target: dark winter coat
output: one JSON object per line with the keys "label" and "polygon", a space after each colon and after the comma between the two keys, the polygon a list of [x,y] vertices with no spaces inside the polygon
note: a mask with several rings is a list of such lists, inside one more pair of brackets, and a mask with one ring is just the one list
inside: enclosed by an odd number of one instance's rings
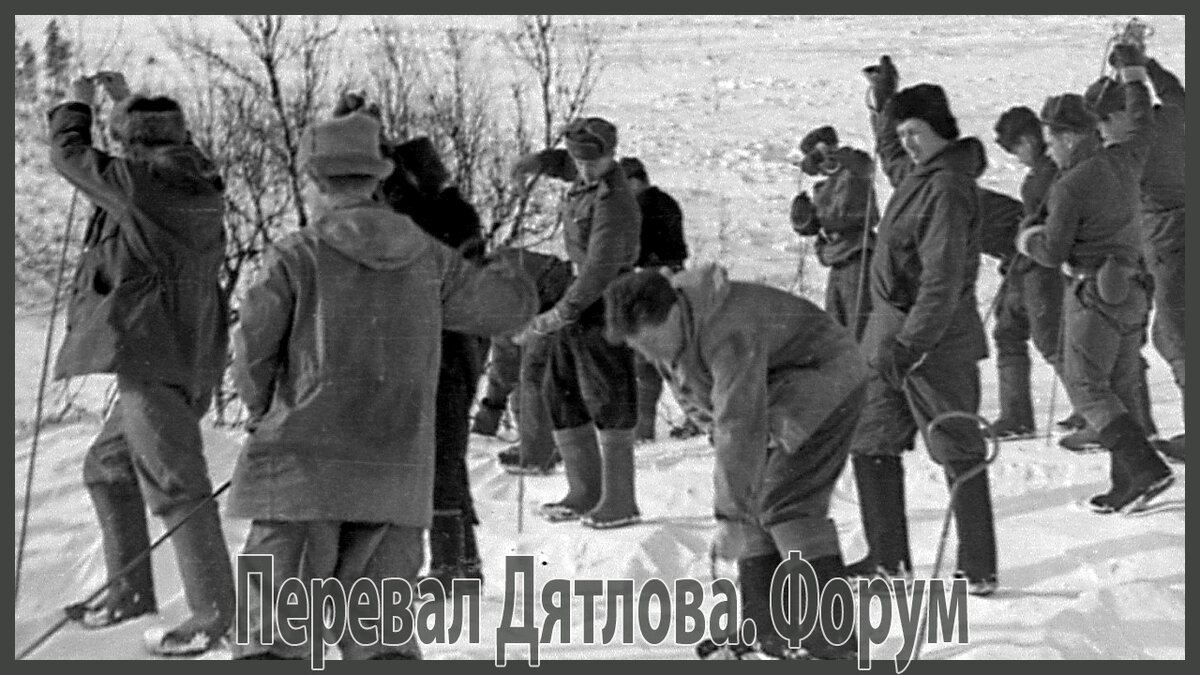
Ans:
{"label": "dark winter coat", "polygon": [[1024,214],[1024,208],[1021,202],[1007,195],[985,188],[978,188],[981,219],[981,252],[1001,261],[1001,271],[1006,270],[1016,254],[1015,239]]}
{"label": "dark winter coat", "polygon": [[1065,261],[1079,272],[1095,272],[1110,256],[1130,267],[1137,267],[1142,254],[1142,240],[1137,221],[1140,210],[1140,184],[1152,137],[1150,93],[1143,82],[1132,82],[1125,85],[1126,109],[1132,113],[1134,131],[1128,140],[1103,147],[1098,135],[1088,136],[1075,149],[1049,190],[1044,230],[1032,234],[1028,240],[1028,250],[1031,257],[1044,266],[1057,268]]}
{"label": "dark winter coat", "polygon": [[[813,185],[812,213],[793,220],[793,229],[802,236],[817,236],[815,249],[819,260],[824,266],[836,266],[856,258],[864,248],[863,231],[868,222],[872,225],[880,221],[874,191],[874,163],[868,153],[843,146],[834,153],[833,158],[839,165],[839,171]],[[866,237],[866,250],[873,248],[876,235],[872,232]]]}
{"label": "dark winter coat", "polygon": [[[1058,174],[1058,167],[1048,154],[1043,153],[1036,158],[1035,164],[1026,175],[1022,182],[1020,190],[1024,216],[1018,231],[1021,231],[1031,226],[1043,224],[1046,211],[1046,202],[1050,187]],[[1017,253],[1014,259],[1012,274],[1023,274],[1039,264],[1027,256]]]}
{"label": "dark winter coat", "polygon": [[[1185,91],[1177,77],[1165,69],[1155,60],[1151,59],[1147,65],[1147,72],[1162,103],[1153,110],[1153,139],[1141,180],[1143,212],[1153,214],[1184,208],[1186,192],[1185,165],[1185,140],[1186,134]],[[1183,248],[1185,239],[1183,219],[1158,218],[1143,221],[1148,224],[1167,225],[1143,233],[1146,241],[1159,251],[1176,251]]]}
{"label": "dark winter coat", "polygon": [[333,204],[306,229],[289,235],[274,246],[262,272],[244,297],[234,341],[236,384],[251,417],[250,432],[235,469],[228,513],[234,516],[255,519],[372,521],[419,527],[430,526],[434,467],[434,405],[442,329],[489,336],[517,329],[532,317],[537,302],[532,282],[506,265],[475,266],[421,231],[411,220],[374,201]]}
{"label": "dark winter coat", "polygon": [[621,273],[632,270],[639,254],[641,223],[640,210],[621,168],[614,162],[611,168],[590,185],[577,178],[567,194],[564,223],[565,250],[576,269],[576,278],[556,306],[567,321],[577,320],[584,311],[599,301],[606,286]]}
{"label": "dark winter coat", "polygon": [[135,158],[119,158],[92,147],[90,106],[76,102],[57,106],[49,111],[50,159],[54,168],[96,206],[89,222],[69,304],[66,337],[55,362],[56,379],[92,373],[112,373],[183,386],[193,395],[199,395],[215,386],[224,370],[227,344],[227,306],[217,278],[225,255],[222,183],[212,164],[192,145],[172,145],[133,149]]}
{"label": "dark winter coat", "polygon": [[679,268],[688,257],[688,251],[683,228],[683,214],[677,201],[668,194],[655,186],[650,186],[635,197],[641,216],[640,252],[635,264],[639,267],[657,267],[664,266]]}
{"label": "dark winter coat", "polygon": [[[681,318],[673,328],[681,333],[681,350],[671,361],[654,363],[690,416],[711,430],[719,470],[725,475],[733,504],[716,504],[718,513],[732,518],[756,512],[751,506],[761,485],[768,447],[784,453],[795,453],[850,394],[866,381],[870,373],[851,333],[810,301],[768,286],[728,280],[724,269],[711,264],[674,274],[672,284],[680,293]],[[845,449],[828,448],[828,457],[796,457],[796,461],[819,467],[839,470],[845,460]],[[797,485],[797,494],[810,491]]]}
{"label": "dark winter coat", "polygon": [[878,229],[879,236],[869,272],[872,297],[872,313],[863,337],[863,350],[872,360],[883,345],[893,338],[919,353],[937,352],[943,356],[974,360],[987,358],[987,345],[976,302],[976,283],[980,261],[981,214],[975,177],[982,168],[981,144],[975,137],[955,140],[920,166],[914,163],[903,150],[895,129],[896,122],[887,105],[883,113],[875,116],[877,152],[894,189]]}

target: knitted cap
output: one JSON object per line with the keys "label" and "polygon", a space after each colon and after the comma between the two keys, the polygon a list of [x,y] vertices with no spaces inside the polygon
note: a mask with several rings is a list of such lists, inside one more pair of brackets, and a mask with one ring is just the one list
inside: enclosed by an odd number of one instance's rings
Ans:
{"label": "knitted cap", "polygon": [[300,165],[317,174],[325,176],[362,175],[385,177],[393,171],[394,165],[390,160],[384,158],[380,146],[380,122],[365,113],[355,112],[344,116],[311,125],[303,132],[298,153]]}
{"label": "knitted cap", "polygon": [[1111,114],[1125,109],[1125,90],[1123,84],[1107,76],[1103,76],[1090,85],[1084,94],[1084,101],[1087,106],[1098,119],[1103,120]]}
{"label": "knitted cap", "polygon": [[898,122],[909,119],[919,119],[928,123],[935,133],[948,140],[956,140],[960,133],[956,119],[951,113],[946,95],[942,87],[934,84],[922,83],[902,90],[896,93],[891,101],[893,115]]}
{"label": "knitted cap", "polygon": [[1088,109],[1082,96],[1074,93],[1068,93],[1058,96],[1052,96],[1047,98],[1039,116],[1041,122],[1056,131],[1064,131],[1087,132],[1095,130],[1097,120],[1094,114]]}
{"label": "knitted cap", "polygon": [[115,105],[110,117],[109,126],[114,139],[123,144],[160,145],[182,144],[187,142],[188,136],[184,114],[177,102],[168,97],[150,97],[136,95],[124,99]]}
{"label": "knitted cap", "polygon": [[805,135],[800,143],[799,149],[802,154],[806,155],[816,147],[820,142],[830,146],[836,146],[838,142],[838,137],[835,129],[831,126],[826,125],[812,130]]}
{"label": "knitted cap", "polygon": [[576,118],[564,128],[564,138],[566,149],[573,158],[583,160],[593,160],[614,154],[617,143],[617,128],[606,120],[598,117]]}
{"label": "knitted cap", "polygon": [[1023,135],[1031,135],[1038,139],[1042,138],[1041,124],[1035,112],[1026,106],[1015,106],[1002,113],[995,125],[996,140],[997,144],[1006,149],[1014,147]]}

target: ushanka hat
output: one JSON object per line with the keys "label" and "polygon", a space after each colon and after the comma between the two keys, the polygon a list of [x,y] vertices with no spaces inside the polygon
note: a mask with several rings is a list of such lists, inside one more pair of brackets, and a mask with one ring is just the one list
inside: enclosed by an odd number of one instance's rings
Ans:
{"label": "ushanka hat", "polygon": [[1084,101],[1087,106],[1099,120],[1103,120],[1113,113],[1124,110],[1126,106],[1124,85],[1108,76],[1103,76],[1091,84],[1084,94]]}
{"label": "ushanka hat", "polygon": [[394,168],[393,162],[383,157],[379,142],[381,125],[377,119],[365,113],[355,112],[347,115],[311,125],[305,131],[300,142],[298,157],[301,166],[318,175],[327,176],[357,175],[383,177],[390,175]]}
{"label": "ushanka hat", "polygon": [[829,146],[836,146],[838,142],[838,137],[835,129],[831,126],[826,125],[812,130],[806,134],[800,142],[799,149],[802,154],[807,155],[819,144],[823,143]]}
{"label": "ushanka hat", "polygon": [[564,128],[564,140],[567,151],[573,158],[583,160],[594,160],[614,153],[617,143],[617,130],[615,126],[605,119],[597,117],[576,118]]}
{"label": "ushanka hat", "polygon": [[116,104],[110,116],[109,127],[114,139],[125,145],[138,144],[149,146],[179,144],[186,143],[189,138],[184,114],[178,103],[169,97],[147,97],[140,94],[125,98]]}
{"label": "ushanka hat", "polygon": [[909,119],[919,119],[926,122],[941,137],[948,140],[956,140],[960,134],[956,119],[951,113],[946,95],[942,87],[934,84],[923,83],[898,91],[891,100],[893,116],[897,122]]}
{"label": "ushanka hat", "polygon": [[1083,133],[1095,130],[1097,118],[1088,108],[1082,95],[1072,93],[1061,94],[1063,95],[1047,97],[1039,116],[1041,122],[1055,131],[1071,131]]}

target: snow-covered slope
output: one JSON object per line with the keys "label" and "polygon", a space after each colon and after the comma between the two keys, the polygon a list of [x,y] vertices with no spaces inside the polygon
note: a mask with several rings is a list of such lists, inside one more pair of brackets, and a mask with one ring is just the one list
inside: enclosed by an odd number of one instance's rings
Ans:
{"label": "snow-covered slope", "polygon": [[[832,121],[851,145],[870,147],[858,68],[886,52],[895,58],[905,84],[931,80],[945,84],[962,128],[988,142],[991,166],[982,183],[1014,195],[1023,170],[991,143],[991,125],[999,112],[1016,103],[1036,106],[1048,94],[1081,89],[1096,75],[1101,48],[1114,17],[652,17],[625,21],[605,45],[612,59],[595,97],[595,114],[610,116],[621,126],[622,151],[643,157],[654,180],[680,199],[695,260],[721,260],[738,278],[763,280],[819,299],[824,273],[811,257],[797,275],[801,247],[786,221],[787,203],[796,190],[796,174],[783,157],[807,129]],[[1139,519],[1091,515],[1075,504],[1107,485],[1107,464],[1104,455],[1074,456],[1040,440],[1005,444],[991,474],[999,541],[1001,591],[991,598],[969,600],[970,643],[927,647],[928,659],[1184,658],[1185,654],[1185,468],[1176,464],[1177,485],[1161,497],[1165,510]],[[533,514],[538,504],[561,497],[563,475],[526,479],[521,532],[517,526],[519,482],[501,471],[493,458],[504,443],[472,435],[470,463],[485,568],[480,643],[434,644],[425,649],[429,659],[494,659],[503,605],[504,555],[518,553],[536,556],[539,578],[709,580],[712,455],[703,439],[663,440],[637,449],[638,497],[645,524],[601,533],[571,523],[551,525]],[[15,612],[15,640],[18,651],[55,621],[60,608],[103,584],[104,570],[94,517],[80,478],[82,455],[95,430],[108,381],[96,376],[81,382],[80,413],[45,429],[40,439],[19,597]],[[95,633],[68,626],[31,657],[41,659],[146,659],[140,647],[142,630],[181,619],[186,610],[169,546],[154,556],[161,615]],[[18,316],[15,327],[15,524],[20,525],[45,320]],[[940,470],[919,449],[905,458],[912,547],[919,576],[931,570],[947,492]],[[577,628],[570,645],[542,645],[541,659],[693,658],[689,645],[583,645]],[[1179,393],[1163,361],[1147,346],[1154,414],[1165,437],[1183,430]],[[839,483],[832,509],[848,560],[865,551],[852,478],[846,472]],[[1151,49],[1181,76],[1184,72],[1183,17],[1149,17],[1157,30]],[[234,433],[206,428],[207,454],[216,484],[228,477],[241,440]],[[1039,427],[1050,417],[1052,371],[1040,362],[1034,369],[1034,394]],[[995,363],[983,361],[983,415],[996,416]],[[999,279],[990,260],[980,272],[980,311],[985,310]],[[225,522],[231,553],[240,549],[247,523]],[[887,659],[900,647],[895,635],[873,653]],[[1056,418],[1067,413],[1062,389],[1054,397]],[[664,415],[679,415],[668,401]]]}

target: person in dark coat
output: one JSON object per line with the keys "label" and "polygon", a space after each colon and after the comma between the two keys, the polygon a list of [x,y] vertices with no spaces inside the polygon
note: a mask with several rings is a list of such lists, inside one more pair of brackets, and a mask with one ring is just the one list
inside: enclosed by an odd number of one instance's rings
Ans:
{"label": "person in dark coat", "polygon": [[[276,242],[243,300],[234,342],[235,381],[250,416],[247,439],[236,463],[228,509],[231,516],[253,520],[242,553],[272,555],[276,586],[288,578],[338,578],[347,590],[356,579],[402,578],[413,584],[423,563],[423,531],[432,524],[437,439],[436,402],[443,330],[483,337],[517,329],[533,316],[536,300],[533,284],[519,271],[500,261],[479,267],[421,230],[413,220],[374,198],[378,185],[395,167],[380,151],[380,122],[366,113],[356,112],[308,127],[300,143],[300,162],[320,193],[311,225]],[[316,641],[289,646],[278,633],[263,637],[261,595],[274,600],[279,588],[266,591],[254,576],[238,610],[249,617],[248,644],[234,644],[234,658],[307,658]],[[347,633],[340,643],[345,659],[420,658],[416,638],[400,645],[360,644]]]}
{"label": "person in dark coat", "polygon": [[880,220],[874,192],[874,162],[868,153],[846,146],[840,146],[836,130],[830,126],[823,126],[809,132],[802,140],[799,148],[804,157],[799,166],[806,175],[823,177],[812,187],[812,197],[806,192],[799,193],[791,202],[790,217],[794,231],[801,236],[814,236],[818,261],[829,269],[825,297],[825,309],[841,324],[852,328],[856,338],[860,340],[871,310],[871,301],[866,289],[864,271],[870,264],[871,252],[875,244],[874,225]]}
{"label": "person in dark coat", "polygon": [[[974,290],[980,262],[980,204],[975,177],[980,170],[980,141],[961,137],[942,87],[922,83],[896,93],[897,73],[889,57],[883,55],[878,66],[867,67],[878,156],[894,189],[878,229],[879,236],[869,272],[873,307],[861,345],[875,372],[851,450],[869,552],[851,571],[860,574],[904,574],[911,570],[901,453],[912,447],[915,435],[940,413],[956,410],[977,415],[980,399],[978,362],[988,354]],[[986,470],[961,485],[954,508],[958,538],[958,575],[966,577],[971,594],[988,595],[997,587],[996,544],[988,474]],[[976,422],[955,418],[928,434],[927,451],[944,468],[948,483],[975,467],[985,456],[984,438]]]}
{"label": "person in dark coat", "polygon": [[[550,361],[552,341],[547,337],[533,336],[520,347],[518,402],[515,408],[520,433],[515,461],[505,471],[514,474],[543,475],[549,472],[561,459],[554,442],[552,421],[549,406],[544,395],[545,374]],[[574,276],[569,262],[552,255],[525,250],[516,255],[516,262],[535,283],[538,289],[539,313],[551,310],[574,281]]]}
{"label": "person in dark coat", "polygon": [[[160,655],[190,655],[206,651],[222,639],[233,619],[234,593],[231,566],[203,450],[200,423],[223,372],[226,358],[228,307],[217,278],[225,254],[223,183],[212,163],[191,142],[181,107],[169,97],[130,96],[122,74],[106,72],[73,82],[73,99],[49,110],[50,160],[56,171],[96,205],[88,224],[69,304],[66,337],[54,365],[57,380],[96,372],[116,375],[117,399],[85,457],[83,476],[99,521],[107,571],[110,577],[149,549],[146,506],[169,527],[181,526],[171,538],[191,616],[148,645]],[[98,604],[68,606],[67,615],[90,628],[107,627],[158,610],[149,556],[113,584]],[[92,146],[93,102],[97,82],[115,103],[109,127],[123,154],[119,157]]]}
{"label": "person in dark coat", "polygon": [[1173,484],[1173,476],[1146,437],[1146,432],[1131,413],[1139,403],[1140,346],[1148,315],[1151,287],[1142,263],[1142,240],[1138,225],[1139,185],[1152,138],[1151,109],[1143,56],[1119,43],[1111,52],[1119,67],[1130,124],[1124,140],[1104,145],[1096,131],[1096,118],[1078,93],[1048,97],[1039,117],[1047,128],[1050,154],[1061,171],[1049,190],[1045,223],[1022,231],[1017,248],[1047,268],[1065,265],[1073,278],[1064,300],[1063,361],[1068,395],[1111,454],[1110,470],[1111,490],[1091,497],[1088,505],[1098,513],[1135,511]]}
{"label": "person in dark coat", "polygon": [[[556,446],[563,457],[569,491],[561,500],[543,505],[542,513],[553,522],[579,519],[585,526],[596,528],[621,527],[641,522],[635,494],[633,438],[637,406],[636,380],[633,352],[627,347],[609,344],[603,337],[604,309],[601,295],[606,285],[622,273],[631,270],[638,258],[641,218],[637,202],[614,156],[617,140],[617,128],[603,118],[589,117],[573,119],[564,130],[565,147],[578,173],[566,197],[563,235],[567,254],[576,268],[576,278],[553,308],[540,314],[513,338],[519,345],[537,336],[552,336],[551,356],[543,393],[550,406]],[[561,153],[547,150],[517,160],[516,172],[532,169],[546,174],[563,163]]]}
{"label": "person in dark coat", "polygon": [[[479,521],[474,505],[466,462],[471,424],[470,413],[486,355],[487,341],[477,336],[443,330],[435,409],[437,457],[434,490],[434,515],[430,534],[430,577],[437,578],[448,586],[454,578],[483,578],[475,531]],[[456,250],[468,261],[478,262],[484,253],[482,226],[475,209],[463,199],[456,187],[447,185],[449,174],[428,137],[419,137],[402,143],[385,145],[385,153],[396,165],[396,170],[382,182],[380,191],[386,203],[400,213],[407,215],[425,232],[447,246]]]}
{"label": "person in dark coat", "polygon": [[[996,312],[996,324],[993,334],[997,347],[1001,414],[992,427],[1001,438],[1020,438],[1035,431],[1030,392],[1029,359],[1026,343],[1032,338],[1035,347],[1061,380],[1062,374],[1059,346],[1064,277],[1059,270],[1044,267],[1015,251],[1015,238],[1009,237],[1006,247],[1011,247]],[[1029,169],[1020,187],[1022,210],[1020,228],[1026,228],[1040,221],[1049,187],[1057,172],[1057,167],[1048,155],[1040,121],[1030,107],[1018,106],[1005,110],[994,126],[997,144]]]}
{"label": "person in dark coat", "polygon": [[[870,372],[851,333],[809,301],[765,285],[729,280],[723,267],[706,265],[668,277],[655,270],[643,270],[616,279],[604,293],[608,338],[631,346],[658,369],[682,406],[690,410],[709,432],[715,452],[715,514],[722,528],[722,555],[737,560],[745,617],[755,620],[761,652],[788,657],[785,639],[773,630],[769,612],[771,577],[791,551],[800,551],[813,568],[821,585],[846,573],[835,523],[829,518],[830,497],[845,464]],[[801,643],[810,656],[821,658],[854,658],[857,644],[831,645],[818,629]]]}
{"label": "person in dark coat", "polygon": [[[674,198],[650,182],[644,165],[637,157],[623,157],[619,163],[636,197],[642,219],[639,254],[635,267],[639,269],[666,268],[676,272],[682,270],[688,254],[684,231],[682,210]],[[638,394],[638,419],[635,428],[635,441],[652,442],[656,436],[656,423],[658,415],[658,403],[662,389],[662,381],[656,370],[635,352]]]}
{"label": "person in dark coat", "polygon": [[[1153,134],[1141,181],[1141,209],[1140,222],[1145,260],[1154,283],[1152,338],[1155,348],[1170,367],[1181,395],[1181,407],[1185,398],[1185,294],[1184,290],[1185,268],[1185,91],[1178,78],[1153,58],[1146,58],[1146,71],[1161,103],[1153,108],[1151,120]],[[1129,117],[1121,90],[1111,78],[1103,77],[1091,85],[1084,96],[1098,119],[1098,128],[1105,142],[1118,142],[1128,133]],[[1181,434],[1157,446],[1175,459],[1182,459],[1185,437]]]}

